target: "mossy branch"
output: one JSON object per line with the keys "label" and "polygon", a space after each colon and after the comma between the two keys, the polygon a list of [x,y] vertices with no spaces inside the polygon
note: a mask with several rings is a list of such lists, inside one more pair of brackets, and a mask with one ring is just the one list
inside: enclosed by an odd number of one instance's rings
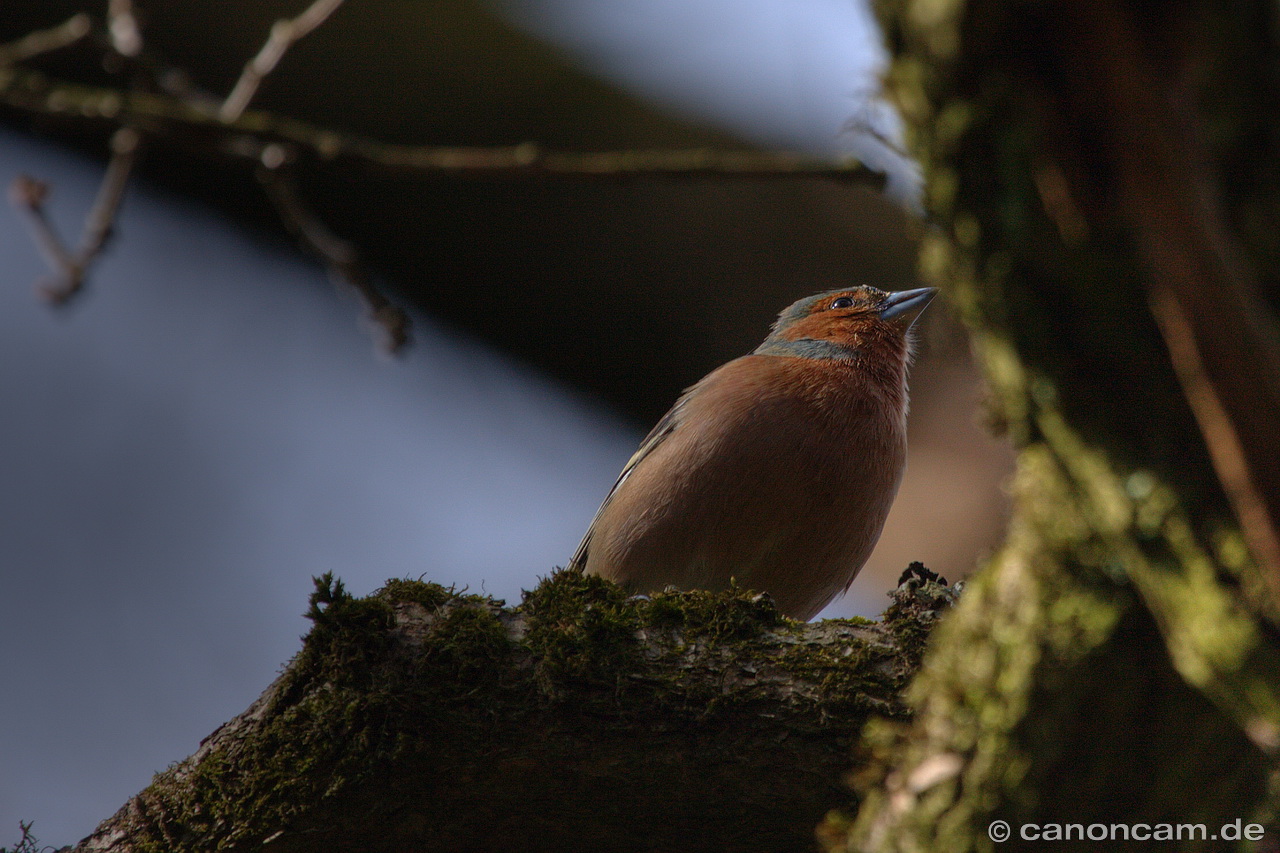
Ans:
{"label": "mossy branch", "polygon": [[957,593],[918,571],[906,578],[884,623],[837,619],[808,625],[784,619],[767,597],[736,590],[723,594],[669,592],[646,599],[630,598],[610,582],[562,570],[542,583],[517,608],[419,581],[392,581],[370,598],[355,599],[329,576],[319,579],[308,616],[315,622],[300,654],[249,709],[213,733],[191,757],[165,771],[75,849],[80,851],[335,850],[607,849],[612,850],[798,850],[813,846],[814,828],[828,811],[851,803],[841,783],[855,735],[869,716],[903,717],[898,692],[915,669],[928,630]]}

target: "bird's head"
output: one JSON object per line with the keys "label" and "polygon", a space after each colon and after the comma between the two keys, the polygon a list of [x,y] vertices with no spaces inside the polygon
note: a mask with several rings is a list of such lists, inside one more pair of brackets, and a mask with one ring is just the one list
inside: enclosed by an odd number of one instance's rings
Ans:
{"label": "bird's head", "polygon": [[880,359],[891,359],[905,363],[910,351],[909,329],[937,292],[936,288],[927,287],[898,292],[885,292],[867,285],[853,288],[833,290],[799,300],[783,311],[774,325],[771,334],[756,350],[757,354],[852,360],[867,356]]}

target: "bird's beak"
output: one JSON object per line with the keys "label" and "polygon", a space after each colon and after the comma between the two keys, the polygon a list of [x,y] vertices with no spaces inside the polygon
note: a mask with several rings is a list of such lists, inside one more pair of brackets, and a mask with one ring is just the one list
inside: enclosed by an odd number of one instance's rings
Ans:
{"label": "bird's beak", "polygon": [[937,293],[937,288],[925,287],[911,290],[891,293],[885,301],[879,315],[881,319],[900,325],[905,329],[909,329]]}

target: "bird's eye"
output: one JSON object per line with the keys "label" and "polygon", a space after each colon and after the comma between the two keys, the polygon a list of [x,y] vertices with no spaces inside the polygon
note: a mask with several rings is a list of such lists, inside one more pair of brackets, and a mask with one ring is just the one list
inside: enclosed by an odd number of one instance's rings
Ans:
{"label": "bird's eye", "polygon": [[833,309],[840,309],[853,307],[855,301],[851,298],[846,296],[837,298],[831,303],[830,308]]}

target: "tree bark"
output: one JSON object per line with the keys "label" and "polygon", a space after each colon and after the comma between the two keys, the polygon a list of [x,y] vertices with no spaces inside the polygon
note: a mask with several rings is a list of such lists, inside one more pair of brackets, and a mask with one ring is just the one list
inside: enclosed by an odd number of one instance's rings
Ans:
{"label": "tree bark", "polygon": [[801,850],[815,847],[814,829],[827,811],[852,802],[841,782],[858,728],[872,715],[902,717],[897,691],[916,668],[930,627],[958,592],[918,573],[905,578],[883,623],[839,619],[808,625],[781,618],[767,596],[670,592],[647,599],[628,598],[609,582],[567,571],[551,576],[516,609],[426,583],[394,581],[369,599],[353,599],[326,577],[313,597],[314,626],[297,658],[248,710],[214,732],[191,757],[165,771],[75,849],[81,851],[330,850]]}
{"label": "tree bark", "polygon": [[[922,252],[922,267],[965,317],[992,388],[991,414],[1019,447],[1014,516],[1007,543],[970,585],[908,695],[916,713],[909,724],[869,726],[865,736],[875,756],[858,779],[864,801],[853,825],[828,821],[825,838],[831,851],[994,850],[987,827],[999,819],[1011,825],[1010,850],[1029,845],[1019,829],[1030,824],[1204,823],[1209,834],[1235,820],[1264,820],[1275,811],[1276,754],[1280,743],[1280,590],[1273,561],[1280,406],[1275,395],[1280,216],[1278,39],[1273,6],[1262,3],[1019,2],[906,0],[879,4],[893,55],[890,86],[904,111],[927,180],[926,207],[935,227]],[[1225,841],[1208,836],[1181,849],[1224,849]]]}

